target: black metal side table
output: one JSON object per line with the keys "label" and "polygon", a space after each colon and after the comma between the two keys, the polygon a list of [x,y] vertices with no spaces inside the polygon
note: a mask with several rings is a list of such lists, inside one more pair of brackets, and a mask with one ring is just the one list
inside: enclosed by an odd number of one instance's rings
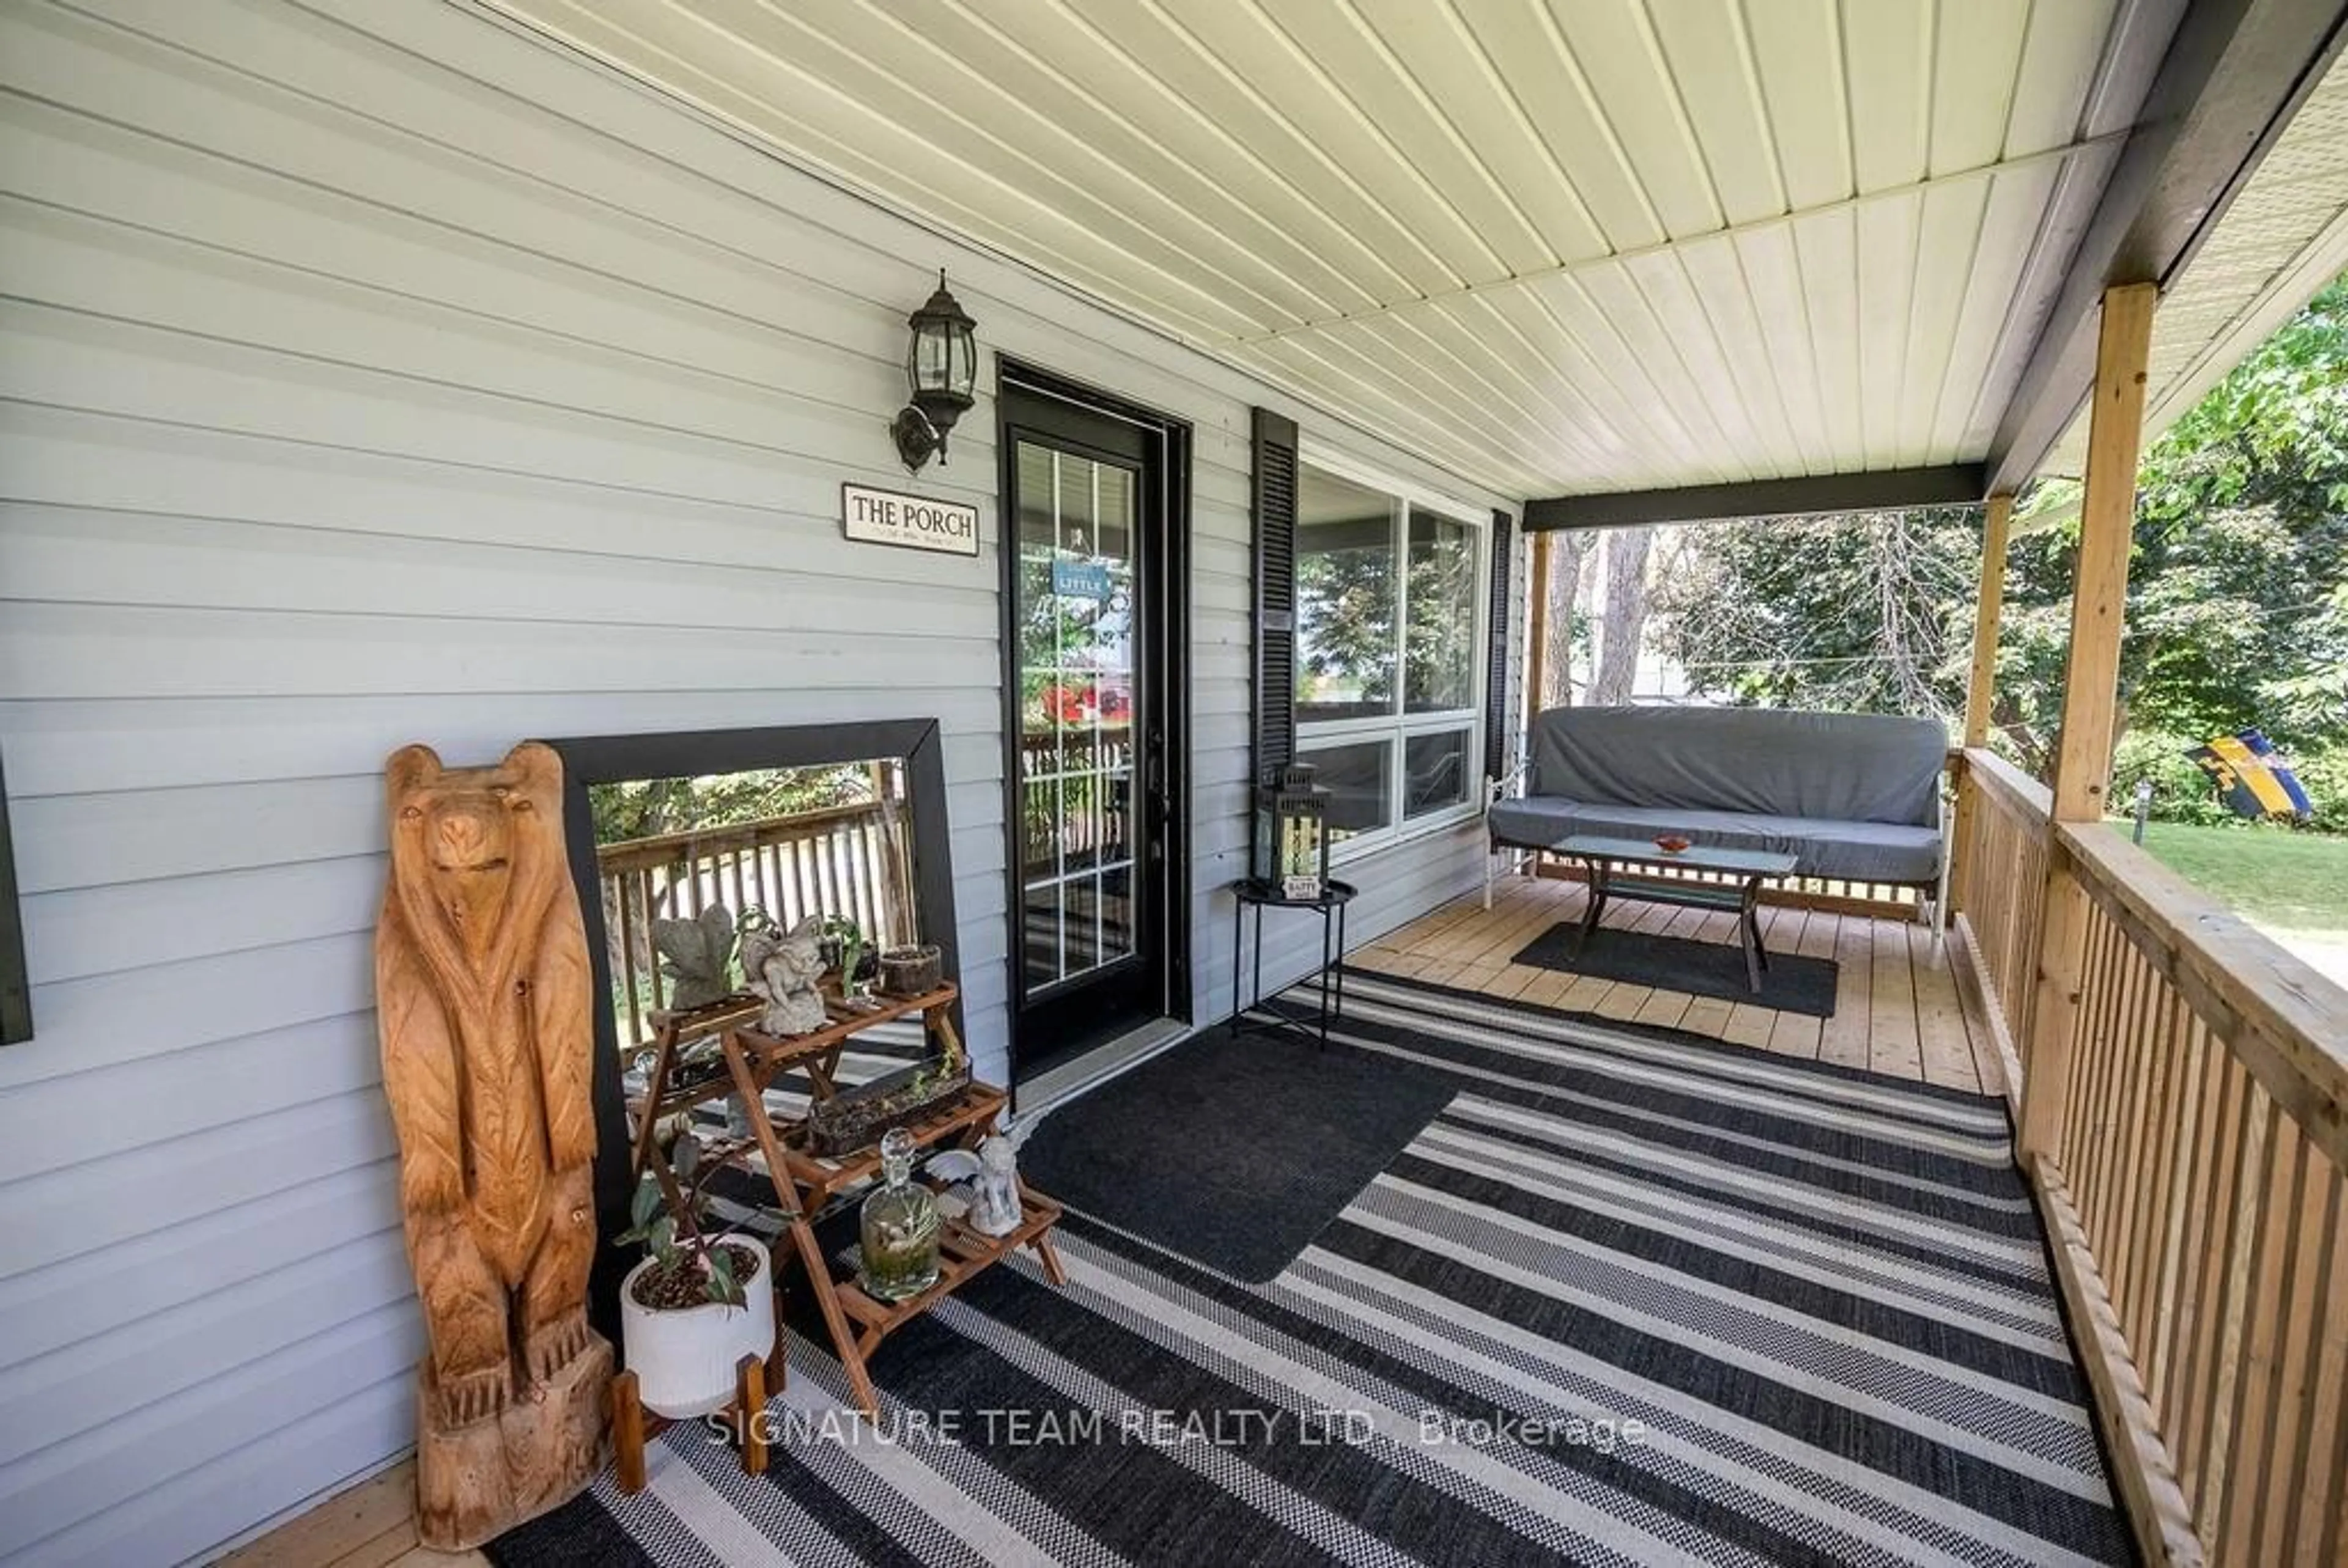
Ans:
{"label": "black metal side table", "polygon": [[[1317,1042],[1325,1050],[1332,1023],[1342,1018],[1346,907],[1357,893],[1354,885],[1330,878],[1321,897],[1310,899],[1287,898],[1278,884],[1248,877],[1232,885],[1235,897],[1233,1012],[1230,1026],[1232,1034],[1284,1030],[1313,1038],[1315,1031],[1298,1020],[1270,1019],[1251,1023],[1244,1021],[1247,1011],[1262,1000],[1262,922],[1265,907],[1316,911],[1322,918],[1321,997],[1317,1020]],[[1241,960],[1246,944],[1246,917],[1251,907],[1254,912],[1254,949],[1251,971]],[[1242,1005],[1241,979],[1252,972],[1252,996]]]}

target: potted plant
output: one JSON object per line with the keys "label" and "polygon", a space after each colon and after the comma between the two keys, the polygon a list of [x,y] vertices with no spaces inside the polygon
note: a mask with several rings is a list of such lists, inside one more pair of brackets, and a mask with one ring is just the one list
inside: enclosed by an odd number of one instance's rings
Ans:
{"label": "potted plant", "polygon": [[671,1419],[691,1419],[718,1409],[734,1397],[737,1367],[743,1355],[769,1356],[775,1341],[776,1321],[770,1262],[765,1246],[754,1238],[731,1233],[711,1235],[706,1225],[707,1185],[723,1162],[705,1161],[696,1138],[681,1132],[667,1157],[680,1199],[672,1203],[656,1172],[646,1172],[632,1201],[632,1228],[616,1239],[644,1244],[650,1255],[625,1276],[620,1295],[625,1365],[637,1375],[643,1405]]}
{"label": "potted plant", "polygon": [[842,999],[853,1001],[863,998],[879,973],[878,954],[853,917],[841,915],[824,916],[819,929],[820,940],[828,968],[838,969]]}

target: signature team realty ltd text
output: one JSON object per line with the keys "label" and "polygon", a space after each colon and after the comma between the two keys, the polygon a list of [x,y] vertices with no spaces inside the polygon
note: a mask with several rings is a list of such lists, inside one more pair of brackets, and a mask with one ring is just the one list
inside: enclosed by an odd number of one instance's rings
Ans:
{"label": "signature team realty ltd text", "polygon": [[[807,1442],[1051,1447],[1120,1443],[1169,1449],[1189,1445],[1242,1449],[1284,1441],[1303,1447],[1363,1446],[1381,1438],[1428,1446],[1581,1446],[1605,1452],[1645,1440],[1645,1426],[1640,1421],[1564,1414],[1529,1416],[1499,1410],[1479,1418],[1431,1409],[1382,1422],[1364,1409],[1238,1408],[1207,1410],[995,1408],[888,1410],[877,1421],[846,1409],[800,1409],[770,1407],[756,1414],[759,1435],[767,1444]],[[736,1443],[741,1437],[738,1417],[722,1410],[703,1418],[712,1441]]]}

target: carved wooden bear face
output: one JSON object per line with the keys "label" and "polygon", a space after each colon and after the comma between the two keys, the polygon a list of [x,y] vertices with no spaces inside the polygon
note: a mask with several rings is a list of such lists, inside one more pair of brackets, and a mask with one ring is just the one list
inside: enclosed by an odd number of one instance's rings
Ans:
{"label": "carved wooden bear face", "polygon": [[508,908],[518,883],[526,889],[562,865],[561,763],[551,747],[526,742],[492,767],[448,770],[430,748],[413,744],[395,754],[387,764],[394,883],[412,896],[424,891],[444,928],[478,965],[511,914]]}

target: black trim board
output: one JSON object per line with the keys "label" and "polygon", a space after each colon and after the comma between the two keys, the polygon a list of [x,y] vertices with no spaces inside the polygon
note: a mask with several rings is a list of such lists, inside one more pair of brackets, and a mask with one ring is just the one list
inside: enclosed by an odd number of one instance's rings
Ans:
{"label": "black trim board", "polygon": [[1514,644],[1511,610],[1517,601],[1517,585],[1513,571],[1515,561],[1515,530],[1512,517],[1506,511],[1495,510],[1491,515],[1488,571],[1487,683],[1485,711],[1485,777],[1498,780],[1508,773],[1509,743],[1516,730],[1510,720],[1509,676]]}
{"label": "black trim board", "polygon": [[1528,532],[1564,528],[1586,528],[1900,509],[1908,507],[1973,504],[1984,497],[1985,469],[1976,463],[1943,466],[1839,474],[1707,486],[1535,499],[1525,504],[1522,526]]}
{"label": "black trim board", "polygon": [[1294,701],[1296,643],[1295,551],[1301,471],[1297,422],[1266,407],[1252,410],[1251,499],[1254,588],[1253,623],[1254,639],[1251,784],[1261,785],[1273,779],[1294,757],[1296,723]]}
{"label": "black trim board", "polygon": [[2166,289],[2194,255],[2348,36],[2348,0],[2193,0],[2178,22],[2123,149],[2075,246],[2049,313],[1992,439],[1987,464],[1989,489],[2011,494],[2030,479],[2084,405],[2094,381],[2101,294],[2114,285],[2151,281]]}
{"label": "black trim board", "polygon": [[0,1046],[32,1040],[34,1033],[22,918],[8,819],[5,771],[0,769]]}
{"label": "black trim board", "polygon": [[[608,1239],[630,1228],[632,1143],[625,1112],[617,1027],[606,1004],[612,982],[588,786],[632,780],[729,773],[756,768],[787,768],[890,757],[903,758],[911,805],[914,895],[922,938],[941,947],[944,976],[959,978],[950,833],[939,723],[915,718],[863,723],[636,734],[550,740],[563,764],[566,848],[587,934],[593,992],[594,1063],[592,1098],[598,1142],[594,1177],[599,1234]],[[591,1315],[599,1329],[617,1342],[620,1282],[635,1259],[607,1243],[599,1248],[590,1290]],[[958,1003],[954,1024],[968,1039]]]}

